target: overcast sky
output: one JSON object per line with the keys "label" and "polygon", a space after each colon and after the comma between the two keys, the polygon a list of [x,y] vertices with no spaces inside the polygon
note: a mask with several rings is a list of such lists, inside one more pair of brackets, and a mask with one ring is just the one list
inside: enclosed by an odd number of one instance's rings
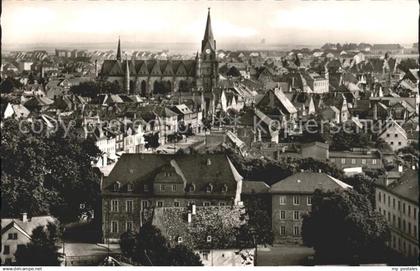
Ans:
{"label": "overcast sky", "polygon": [[401,0],[379,1],[366,0],[354,1],[304,1],[300,0],[224,1],[140,1],[88,1],[84,0],[72,1],[57,0],[53,1],[26,1],[4,0],[1,20],[3,33],[3,40],[6,44],[62,42],[114,42],[121,35],[122,40],[133,42],[200,42],[203,36],[207,11],[207,7],[211,7],[213,32],[218,43],[241,42],[247,43],[258,42],[264,37],[268,43],[293,44],[322,44],[329,41],[338,42],[407,43],[417,42],[419,6],[417,0]]}

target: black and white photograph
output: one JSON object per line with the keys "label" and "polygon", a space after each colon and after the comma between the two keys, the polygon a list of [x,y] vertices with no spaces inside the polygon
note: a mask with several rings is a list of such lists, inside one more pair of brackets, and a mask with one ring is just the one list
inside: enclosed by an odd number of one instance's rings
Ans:
{"label": "black and white photograph", "polygon": [[191,0],[177,1],[139,0],[4,0],[1,4],[1,67],[0,71],[1,119],[1,239],[0,254],[2,270],[61,270],[68,267],[91,267],[101,271],[103,266],[163,269],[173,266],[233,267],[274,266],[283,270],[324,270],[363,268],[379,270],[417,270],[419,263],[419,50],[418,46],[419,2],[414,0],[259,0]]}

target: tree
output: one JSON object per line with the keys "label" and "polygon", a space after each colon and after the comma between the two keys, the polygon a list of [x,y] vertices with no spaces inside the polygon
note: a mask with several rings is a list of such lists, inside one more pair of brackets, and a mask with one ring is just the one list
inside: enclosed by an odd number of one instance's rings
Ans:
{"label": "tree", "polygon": [[[81,139],[72,133],[66,135],[62,129],[48,135],[42,133],[38,134],[31,132],[29,124],[21,126],[27,129],[27,133],[20,132],[18,122],[12,119],[6,119],[2,128],[0,153],[2,168],[2,215],[12,217],[19,216],[21,212],[26,212],[31,216],[51,214],[59,218],[61,222],[72,221],[80,217],[80,215],[95,208],[99,200],[99,177],[93,173],[91,165],[101,153],[92,140]],[[86,209],[80,208],[81,203]]]}
{"label": "tree", "polygon": [[159,139],[159,134],[157,133],[151,133],[153,134],[148,134],[144,135],[145,143],[145,144],[146,149],[153,148],[151,149],[155,149],[160,146]]}
{"label": "tree", "polygon": [[16,260],[16,264],[20,266],[59,266],[61,261],[60,260],[60,253],[58,253],[58,248],[57,244],[59,235],[57,226],[55,224],[49,223],[46,227],[40,226],[34,229],[31,236],[31,240],[29,244],[23,246],[19,246],[15,254]]}
{"label": "tree", "polygon": [[388,224],[380,214],[375,212],[370,202],[367,197],[353,190],[324,192],[320,190],[316,190],[312,198],[312,209],[309,214],[304,216],[302,228],[303,241],[306,246],[314,247],[315,251],[316,261],[321,264],[342,263],[347,264],[351,263],[357,258],[363,262],[375,262],[383,257],[386,250],[386,243],[390,238],[390,230]]}
{"label": "tree", "polygon": [[367,196],[372,206],[376,205],[375,204],[375,179],[372,178],[368,176],[362,174],[358,174],[353,176],[349,177],[343,179],[344,182],[352,186],[354,190],[363,195]]}
{"label": "tree", "polygon": [[330,146],[332,150],[342,151],[343,150],[349,150],[352,148],[362,148],[368,146],[370,142],[369,135],[370,134],[359,132],[361,131],[356,131],[353,129],[347,129],[350,131],[344,131],[346,130],[341,128],[339,132],[334,134],[332,138],[331,146]]}
{"label": "tree", "polygon": [[246,212],[243,216],[247,217],[247,221],[241,227],[240,232],[241,230],[240,236],[242,236],[243,241],[249,240],[249,238],[255,237],[255,243],[262,245],[268,245],[273,243],[273,236],[271,218],[271,197],[265,198],[260,195],[255,194],[244,197],[243,200]]}
{"label": "tree", "polygon": [[20,88],[24,85],[17,80],[11,77],[7,77],[6,79],[1,82],[0,83],[0,92],[3,93],[9,93],[13,91],[13,90],[17,88]]}
{"label": "tree", "polygon": [[200,258],[192,250],[185,246],[177,246],[173,248],[170,247],[168,242],[159,229],[150,223],[147,223],[142,226],[137,234],[125,233],[121,236],[120,242],[121,250],[124,256],[141,265],[148,266],[158,266],[181,265],[187,266],[198,265],[202,265]]}
{"label": "tree", "polygon": [[232,66],[227,72],[226,74],[227,76],[238,77],[241,75],[238,69],[234,66]]}
{"label": "tree", "polygon": [[170,250],[170,264],[168,265],[177,266],[201,266],[203,265],[199,256],[190,249],[187,247],[183,245],[178,245],[176,246]]}

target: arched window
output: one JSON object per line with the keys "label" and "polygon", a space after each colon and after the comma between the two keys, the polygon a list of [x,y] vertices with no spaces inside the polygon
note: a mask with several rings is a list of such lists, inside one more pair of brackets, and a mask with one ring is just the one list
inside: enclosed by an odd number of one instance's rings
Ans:
{"label": "arched window", "polygon": [[210,182],[206,187],[206,192],[209,193],[213,191],[213,186]]}
{"label": "arched window", "polygon": [[195,185],[192,183],[188,185],[187,192],[194,192],[195,190]]}
{"label": "arched window", "polygon": [[228,191],[228,186],[225,184],[223,184],[222,188],[222,192],[224,192],[224,193]]}

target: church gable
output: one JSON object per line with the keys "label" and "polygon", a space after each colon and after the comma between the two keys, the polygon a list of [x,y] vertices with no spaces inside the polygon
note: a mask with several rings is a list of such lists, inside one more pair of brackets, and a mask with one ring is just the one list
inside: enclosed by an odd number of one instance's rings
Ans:
{"label": "church gable", "polygon": [[160,68],[160,64],[159,61],[155,61],[153,64],[152,69],[150,73],[152,75],[161,75],[162,73]]}
{"label": "church gable", "polygon": [[183,62],[181,62],[178,67],[176,73],[177,76],[188,76],[188,74],[185,66]]}
{"label": "church gable", "polygon": [[174,74],[172,66],[172,62],[171,61],[167,61],[166,67],[165,67],[163,71],[163,75],[168,76],[173,76]]}
{"label": "church gable", "polygon": [[138,75],[145,75],[143,76],[149,75],[149,72],[147,66],[147,61],[140,61],[137,66],[138,66],[136,70],[138,71]]}
{"label": "church gable", "polygon": [[108,74],[110,76],[119,76],[123,75],[123,73],[120,62],[116,61],[115,61],[114,65],[113,65]]}

